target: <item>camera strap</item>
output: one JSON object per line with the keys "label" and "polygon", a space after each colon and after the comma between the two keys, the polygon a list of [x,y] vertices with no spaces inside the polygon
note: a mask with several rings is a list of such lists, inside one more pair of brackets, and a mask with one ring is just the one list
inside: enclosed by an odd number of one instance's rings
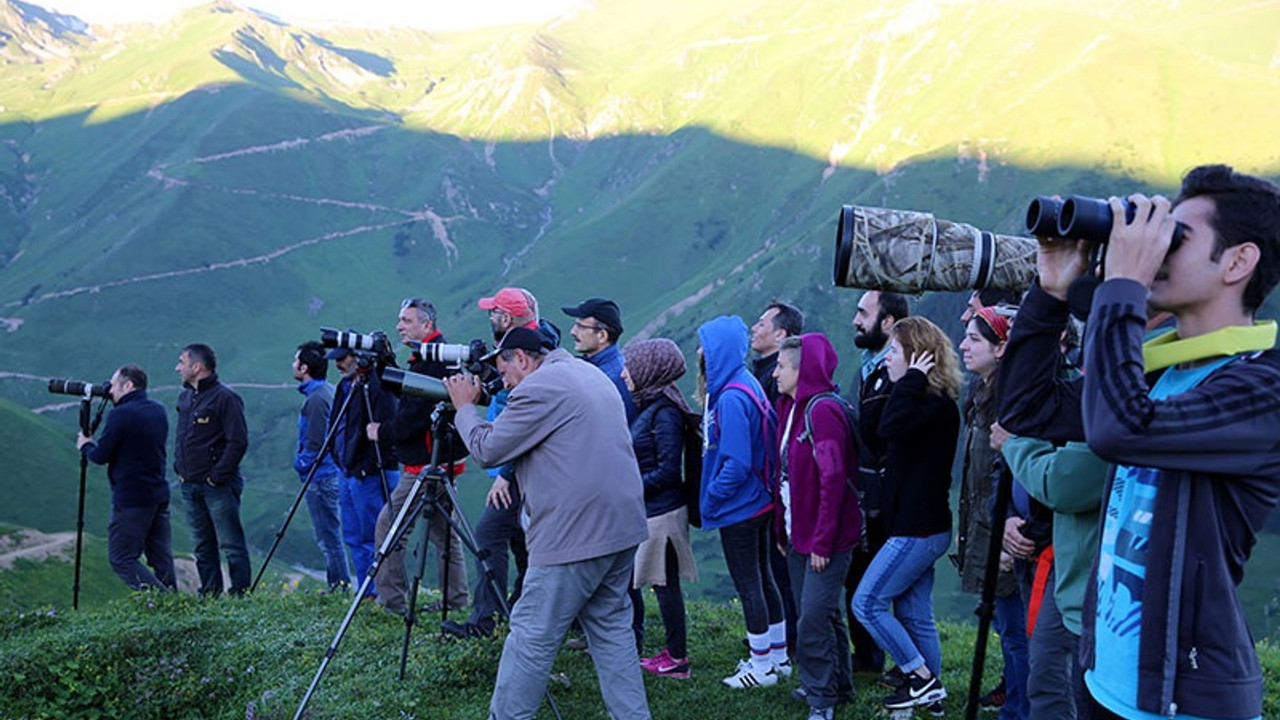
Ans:
{"label": "camera strap", "polygon": [[1149,373],[1176,365],[1216,357],[1222,357],[1270,349],[1275,345],[1277,334],[1277,322],[1271,320],[1255,322],[1253,326],[1231,326],[1191,338],[1179,339],[1176,330],[1157,336],[1143,345],[1145,372]]}

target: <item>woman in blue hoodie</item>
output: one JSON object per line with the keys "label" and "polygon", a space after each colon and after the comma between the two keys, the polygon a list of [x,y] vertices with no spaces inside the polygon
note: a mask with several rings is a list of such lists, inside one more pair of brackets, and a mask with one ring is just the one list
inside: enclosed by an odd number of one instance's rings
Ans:
{"label": "woman in blue hoodie", "polygon": [[779,676],[790,676],[782,601],[770,568],[769,550],[774,502],[773,485],[778,463],[776,451],[776,419],[761,387],[745,365],[750,341],[747,326],[738,316],[721,316],[699,327],[700,384],[705,384],[704,447],[700,503],[704,529],[719,529],[727,567],[742,604],[751,654],[723,683],[733,689],[776,685]]}

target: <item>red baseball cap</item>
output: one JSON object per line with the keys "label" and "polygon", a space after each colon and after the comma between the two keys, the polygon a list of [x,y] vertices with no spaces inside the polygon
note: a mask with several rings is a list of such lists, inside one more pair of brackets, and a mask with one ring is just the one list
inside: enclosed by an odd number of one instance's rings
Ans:
{"label": "red baseball cap", "polygon": [[481,309],[488,310],[499,309],[517,318],[538,318],[537,303],[533,295],[526,290],[515,287],[506,287],[497,292],[494,296],[480,299],[477,304]]}

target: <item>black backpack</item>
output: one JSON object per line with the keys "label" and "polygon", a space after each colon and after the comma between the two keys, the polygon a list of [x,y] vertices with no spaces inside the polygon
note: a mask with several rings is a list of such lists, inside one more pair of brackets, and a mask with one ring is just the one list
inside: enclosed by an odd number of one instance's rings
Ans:
{"label": "black backpack", "polygon": [[852,434],[854,442],[850,447],[856,454],[856,458],[846,458],[854,461],[850,466],[857,468],[856,475],[847,479],[859,500],[859,505],[867,517],[877,517],[880,513],[883,478],[881,470],[864,465],[863,461],[870,461],[872,455],[864,444],[859,430],[857,409],[838,393],[830,391],[814,395],[808,402],[805,408],[805,426],[800,441],[809,440],[812,436],[812,428],[811,415],[814,407],[820,400],[831,399],[840,405]]}
{"label": "black backpack", "polygon": [[684,473],[683,494],[688,513],[688,523],[696,528],[701,528],[700,497],[703,446],[702,415],[697,413],[683,413],[683,469]]}

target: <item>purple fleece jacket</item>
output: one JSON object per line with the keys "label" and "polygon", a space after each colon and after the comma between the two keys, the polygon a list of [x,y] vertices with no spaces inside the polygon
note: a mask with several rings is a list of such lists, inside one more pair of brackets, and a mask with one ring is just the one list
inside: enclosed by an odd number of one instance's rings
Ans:
{"label": "purple fleece jacket", "polygon": [[781,394],[774,403],[780,420],[777,441],[780,445],[789,415],[795,413],[787,448],[787,478],[790,484],[792,522],[790,542],[797,553],[829,557],[836,552],[848,552],[856,546],[861,534],[863,520],[857,497],[849,480],[856,477],[856,449],[852,447],[852,432],[841,405],[834,399],[819,400],[810,413],[812,437],[805,437],[805,409],[814,395],[835,390],[834,373],[839,359],[828,339],[823,334],[811,333],[802,336],[801,358],[795,399]]}

